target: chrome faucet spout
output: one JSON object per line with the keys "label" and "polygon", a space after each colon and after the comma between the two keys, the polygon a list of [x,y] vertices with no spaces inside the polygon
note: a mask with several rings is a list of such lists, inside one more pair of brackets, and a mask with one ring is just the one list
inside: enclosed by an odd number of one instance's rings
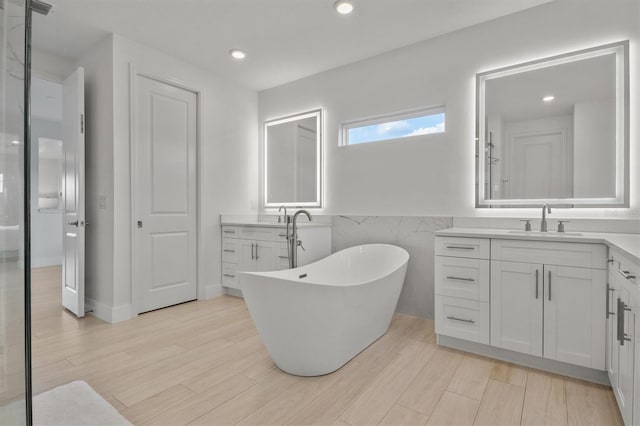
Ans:
{"label": "chrome faucet spout", "polygon": [[309,221],[312,221],[312,216],[308,211],[304,210],[299,210],[293,215],[292,224],[292,234],[289,240],[289,264],[290,268],[297,268],[297,249],[298,245],[301,245],[301,241],[298,240],[297,229],[297,219],[300,214],[306,215]]}
{"label": "chrome faucet spout", "polygon": [[[285,223],[288,223],[289,216],[287,214],[287,207],[283,205],[281,205],[278,211],[281,212],[283,208],[284,210],[284,219]],[[279,215],[278,220],[279,224],[281,222],[281,218]]]}
{"label": "chrome faucet spout", "polygon": [[542,218],[540,227],[540,231],[542,232],[546,232],[549,230],[548,229],[546,217],[547,212],[549,215],[551,212],[551,208],[548,204],[544,204],[542,207]]}

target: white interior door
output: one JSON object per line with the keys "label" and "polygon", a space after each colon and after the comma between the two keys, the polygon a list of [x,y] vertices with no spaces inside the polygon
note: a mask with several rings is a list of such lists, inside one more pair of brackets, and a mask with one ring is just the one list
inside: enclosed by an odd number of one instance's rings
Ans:
{"label": "white interior door", "polygon": [[506,170],[503,171],[508,174],[509,190],[508,197],[527,199],[562,198],[571,196],[572,176],[572,161],[569,161],[572,142],[572,135],[570,118],[564,117],[553,117],[551,118],[505,124],[506,143],[505,154],[508,158]]}
{"label": "white interior door", "polygon": [[196,184],[197,94],[161,81],[136,75],[136,130],[134,143],[136,148],[134,197],[136,206],[137,234],[136,252],[132,254],[136,269],[137,307],[139,313],[197,299],[197,219]]}
{"label": "white interior door", "polygon": [[79,317],[84,317],[84,295],[85,227],[85,146],[84,123],[84,69],[80,67],[71,74],[63,83],[63,165],[64,169],[63,196],[64,213],[63,236],[63,247],[64,257],[63,264],[62,305]]}

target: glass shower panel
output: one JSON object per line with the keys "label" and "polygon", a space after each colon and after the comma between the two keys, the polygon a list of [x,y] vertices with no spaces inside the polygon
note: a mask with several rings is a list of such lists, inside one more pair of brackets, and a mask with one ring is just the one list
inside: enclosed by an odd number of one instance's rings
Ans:
{"label": "glass shower panel", "polygon": [[25,184],[24,162],[25,148],[25,85],[25,0],[0,0],[0,425],[21,425],[27,422],[28,399],[27,382],[28,360],[25,333],[26,318],[25,313],[25,266],[29,267],[28,252],[25,248],[25,227],[24,216]]}

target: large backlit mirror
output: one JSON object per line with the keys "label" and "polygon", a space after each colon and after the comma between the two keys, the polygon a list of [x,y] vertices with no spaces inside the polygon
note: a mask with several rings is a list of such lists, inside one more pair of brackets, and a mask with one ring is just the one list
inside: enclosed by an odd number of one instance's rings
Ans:
{"label": "large backlit mirror", "polygon": [[264,131],[264,207],[277,207],[281,205],[300,207],[321,207],[321,178],[322,110],[316,110],[268,121],[266,121]]}
{"label": "large backlit mirror", "polygon": [[628,42],[621,42],[482,73],[477,75],[477,207],[518,207],[538,205],[545,203],[573,207],[628,207],[628,144],[629,134],[628,111]]}

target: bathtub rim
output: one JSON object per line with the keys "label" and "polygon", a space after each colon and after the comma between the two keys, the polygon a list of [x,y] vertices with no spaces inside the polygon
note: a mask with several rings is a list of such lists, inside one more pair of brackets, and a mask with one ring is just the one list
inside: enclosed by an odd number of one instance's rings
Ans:
{"label": "bathtub rim", "polygon": [[[383,243],[372,243],[368,244],[360,244],[342,249],[312,263],[295,268],[273,271],[254,272],[250,271],[239,271],[240,277],[244,275],[270,278],[298,284],[303,284],[328,287],[343,288],[368,284],[376,280],[387,276],[406,265],[407,265],[411,257],[408,251],[402,247],[393,244]],[[279,276],[286,272],[290,273],[292,271],[299,270],[324,261],[330,257],[338,254],[344,251],[352,250],[357,248],[366,246],[391,247],[395,250],[400,252],[404,259],[395,267],[387,271],[385,271],[379,276],[369,280],[363,281],[348,282],[336,284],[337,283],[316,282],[302,278],[292,279]]]}

